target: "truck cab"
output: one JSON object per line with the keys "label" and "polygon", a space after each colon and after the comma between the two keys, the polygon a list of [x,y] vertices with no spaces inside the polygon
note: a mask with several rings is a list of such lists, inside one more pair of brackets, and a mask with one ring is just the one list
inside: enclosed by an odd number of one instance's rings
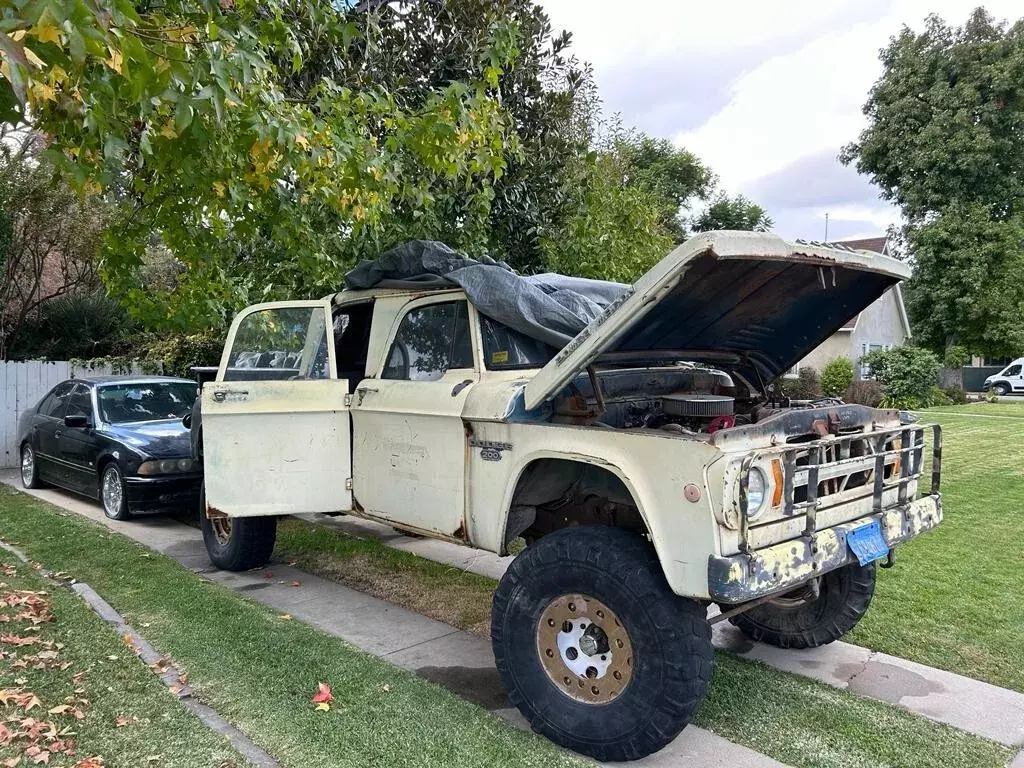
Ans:
{"label": "truck cab", "polygon": [[[405,530],[502,553],[519,536],[529,545],[513,563],[495,595],[492,638],[499,671],[513,698],[536,729],[567,746],[602,759],[633,759],[659,749],[688,723],[707,685],[712,656],[707,608],[712,605],[753,638],[785,647],[808,647],[836,640],[868,610],[878,561],[891,562],[894,548],[941,522],[940,443],[939,429],[908,422],[896,411],[845,404],[838,400],[792,401],[775,394],[771,382],[909,272],[903,264],[879,255],[813,243],[788,243],[773,235],[729,232],[699,235],[676,249],[632,286],[624,286],[593,321],[561,348],[499,321],[458,285],[351,289],[317,300],[249,306],[233,322],[215,380],[202,388],[202,447],[205,472],[204,535],[213,563],[231,569],[258,567],[271,556],[276,516],[309,512],[359,514]],[[925,479],[926,440],[931,437],[932,475]]]}

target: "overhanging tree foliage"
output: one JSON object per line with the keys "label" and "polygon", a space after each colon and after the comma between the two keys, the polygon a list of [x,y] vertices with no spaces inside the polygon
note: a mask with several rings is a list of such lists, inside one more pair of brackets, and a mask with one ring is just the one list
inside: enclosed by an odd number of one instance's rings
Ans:
{"label": "overhanging tree foliage", "polygon": [[899,205],[908,223],[903,233],[916,271],[907,289],[907,303],[918,340],[939,352],[953,345],[963,345],[978,353],[1017,354],[1024,349],[1024,224],[1024,48],[1024,21],[1007,28],[978,8],[963,27],[953,28],[933,15],[921,35],[905,28],[882,52],[883,74],[872,90],[864,110],[871,123],[857,141],[844,149],[843,162],[853,162],[881,188],[883,197]]}

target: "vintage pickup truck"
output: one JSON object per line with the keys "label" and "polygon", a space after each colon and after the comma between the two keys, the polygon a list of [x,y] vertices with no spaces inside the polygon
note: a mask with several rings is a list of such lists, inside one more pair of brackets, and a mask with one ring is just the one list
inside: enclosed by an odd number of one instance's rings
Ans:
{"label": "vintage pickup truck", "polygon": [[[769,234],[725,232],[694,236],[661,261],[560,350],[537,342],[481,313],[460,289],[349,289],[317,301],[293,301],[249,307],[234,320],[215,380],[202,387],[199,443],[205,467],[204,538],[213,563],[228,570],[259,567],[272,555],[277,517],[294,513],[347,513],[381,520],[397,528],[502,553],[520,536],[528,545],[512,563],[494,595],[491,632],[497,667],[512,700],[537,730],[566,747],[609,761],[639,758],[663,747],[687,725],[705,694],[712,668],[711,622],[727,618],[753,639],[801,649],[831,642],[854,627],[872,600],[878,561],[891,566],[894,547],[940,524],[940,431],[914,423],[906,414],[828,400],[795,402],[775,393],[772,382],[909,272],[904,264],[883,256],[817,243],[791,243]],[[927,432],[932,432],[930,485],[919,495]]]}

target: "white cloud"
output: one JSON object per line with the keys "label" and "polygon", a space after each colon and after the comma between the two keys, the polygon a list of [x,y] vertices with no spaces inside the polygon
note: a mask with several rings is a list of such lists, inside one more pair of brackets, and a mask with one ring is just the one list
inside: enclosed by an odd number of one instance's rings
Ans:
{"label": "white cloud", "polygon": [[[621,102],[607,105],[614,111],[622,110],[625,123],[644,123],[659,114],[658,129],[681,110],[672,110],[673,91],[688,91],[674,100],[701,114],[702,124],[680,124],[670,136],[709,164],[729,191],[752,194],[761,178],[778,173],[809,156],[837,152],[866,125],[860,109],[881,69],[877,53],[904,24],[919,29],[928,13],[937,13],[953,24],[961,24],[982,0],[722,0],[716,4],[655,0],[625,6],[605,0],[542,0],[556,27],[573,30],[575,54],[594,63],[597,80],[616,84],[612,91]],[[869,193],[859,205],[828,208],[831,215],[882,229],[898,217],[890,205],[872,201]],[[771,210],[771,200],[764,200],[785,235],[799,236],[807,233],[785,230],[786,226],[803,227],[814,217],[814,208]],[[621,84],[632,78],[647,83],[643,91],[665,101],[647,108],[623,97]],[[694,86],[706,62],[718,62],[715,74],[725,78],[714,97]],[[988,0],[983,4],[997,17],[1014,18],[1024,12],[1019,0]],[[744,66],[732,72],[719,66],[724,55],[744,61]],[[710,108],[701,113],[692,106],[695,98],[707,101]],[[660,78],[659,88],[651,88],[650,76]]]}

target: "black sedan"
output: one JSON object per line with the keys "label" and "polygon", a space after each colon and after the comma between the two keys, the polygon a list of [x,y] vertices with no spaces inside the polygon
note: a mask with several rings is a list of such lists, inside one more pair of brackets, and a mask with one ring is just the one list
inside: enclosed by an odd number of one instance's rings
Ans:
{"label": "black sedan", "polygon": [[100,500],[109,519],[127,520],[132,513],[187,505],[198,500],[202,467],[192,460],[189,430],[182,424],[182,418],[190,413],[198,392],[194,381],[164,377],[106,377],[73,379],[58,384],[35,407],[22,415],[19,426],[22,482],[29,489],[48,483]]}

